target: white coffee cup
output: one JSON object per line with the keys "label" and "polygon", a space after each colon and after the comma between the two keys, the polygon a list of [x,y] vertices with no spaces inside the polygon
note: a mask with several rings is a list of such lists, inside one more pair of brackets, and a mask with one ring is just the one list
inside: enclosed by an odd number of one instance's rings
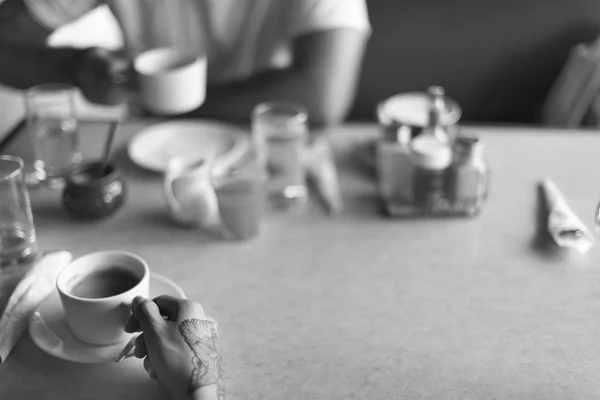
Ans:
{"label": "white coffee cup", "polygon": [[123,330],[131,313],[131,304],[134,297],[139,296],[149,297],[149,268],[146,262],[137,255],[122,251],[103,251],[86,255],[73,261],[59,274],[56,284],[66,315],[67,322],[74,336],[83,342],[96,345],[108,345],[125,341],[131,336]]}
{"label": "white coffee cup", "polygon": [[145,109],[155,114],[164,115],[169,115],[185,113],[200,107],[204,102],[206,94],[206,67],[207,63],[206,56],[193,53],[187,50],[175,47],[164,47],[149,50],[137,56],[134,62],[134,67],[139,77],[140,93],[142,105]]}

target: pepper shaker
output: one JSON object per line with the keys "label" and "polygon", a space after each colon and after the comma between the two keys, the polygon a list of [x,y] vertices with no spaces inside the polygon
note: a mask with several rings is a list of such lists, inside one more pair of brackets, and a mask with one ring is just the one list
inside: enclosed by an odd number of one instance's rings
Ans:
{"label": "pepper shaker", "polygon": [[479,215],[487,198],[489,181],[489,169],[483,157],[483,145],[477,137],[461,137],[456,140],[454,148],[454,160],[449,172],[449,192],[453,210],[458,213],[472,216]]}

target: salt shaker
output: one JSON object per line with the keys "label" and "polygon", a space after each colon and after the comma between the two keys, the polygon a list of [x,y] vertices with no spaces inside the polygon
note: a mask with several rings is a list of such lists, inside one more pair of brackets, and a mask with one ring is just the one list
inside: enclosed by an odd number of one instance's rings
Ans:
{"label": "salt shaker", "polygon": [[401,126],[395,131],[387,131],[385,137],[377,143],[377,152],[376,156],[377,162],[378,184],[379,195],[388,214],[394,215],[394,208],[401,207],[412,201],[414,167],[410,155],[411,129],[405,126]]}
{"label": "salt shaker", "polygon": [[489,179],[489,169],[483,157],[483,145],[479,139],[475,137],[458,137],[455,143],[454,150],[454,160],[449,171],[449,186],[448,191],[453,211],[457,213],[474,216],[479,214],[487,198]]}

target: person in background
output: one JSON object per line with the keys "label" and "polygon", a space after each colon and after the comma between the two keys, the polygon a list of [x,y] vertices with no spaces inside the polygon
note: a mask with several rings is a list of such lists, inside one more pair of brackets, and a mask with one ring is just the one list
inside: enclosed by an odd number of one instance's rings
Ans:
{"label": "person in background", "polygon": [[151,300],[139,296],[133,299],[132,310],[133,314],[124,330],[131,333],[140,331],[143,333],[136,339],[134,355],[138,358],[144,359],[143,365],[151,378],[159,380],[171,394],[173,400],[225,400],[225,394],[223,364],[219,344],[217,323],[205,314],[201,304],[164,295]]}
{"label": "person in background", "polygon": [[[206,102],[192,115],[238,121],[249,119],[253,106],[264,101],[294,101],[307,107],[312,122],[318,124],[334,124],[345,118],[353,102],[366,45],[370,32],[366,0],[55,0],[0,0],[0,83],[18,88],[26,88],[40,83],[63,82],[77,85],[90,101],[101,104],[115,104],[122,100],[132,58],[148,49],[170,45],[182,46],[208,55],[208,85]],[[106,2],[123,31],[124,49],[118,52],[100,48],[77,49],[46,47],[46,39],[55,29],[80,17],[100,4]]]}

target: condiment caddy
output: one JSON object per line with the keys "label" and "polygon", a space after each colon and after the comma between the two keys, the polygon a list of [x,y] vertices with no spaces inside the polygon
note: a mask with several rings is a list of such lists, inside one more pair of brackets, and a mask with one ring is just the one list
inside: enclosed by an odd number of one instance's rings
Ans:
{"label": "condiment caddy", "polygon": [[482,210],[487,198],[489,182],[489,169],[484,159],[483,144],[479,138],[474,136],[464,136],[458,133],[458,120],[460,116],[460,109],[456,103],[445,97],[444,89],[438,86],[431,86],[426,94],[427,122],[422,124],[407,124],[400,118],[396,119],[389,113],[382,119],[382,105],[379,109],[379,119],[383,129],[383,136],[377,143],[376,149],[378,190],[383,212],[390,217],[428,217],[477,216]]}

